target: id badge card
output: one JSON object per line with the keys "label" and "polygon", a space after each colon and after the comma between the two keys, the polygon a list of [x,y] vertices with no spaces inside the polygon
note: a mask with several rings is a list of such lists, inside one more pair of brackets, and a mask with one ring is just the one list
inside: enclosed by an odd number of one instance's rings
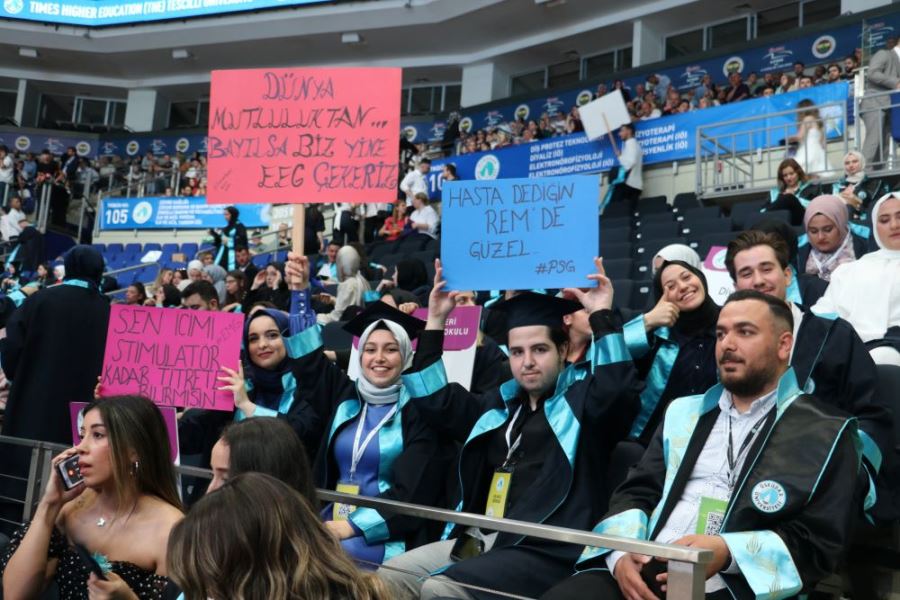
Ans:
{"label": "id badge card", "polygon": [[[335,521],[346,521],[351,513],[356,510],[356,506],[352,505],[335,502],[333,505],[333,514],[332,519]],[[338,483],[336,487],[336,492],[354,495],[359,495],[360,491],[359,485],[351,483]]]}
{"label": "id badge card", "polygon": [[501,468],[495,471],[492,478],[488,494],[485,512],[486,516],[498,518],[503,518],[507,507],[508,495],[513,475],[512,470]]}
{"label": "id badge card", "polygon": [[697,534],[701,535],[716,536],[720,531],[729,502],[703,496],[701,500],[696,530]]}

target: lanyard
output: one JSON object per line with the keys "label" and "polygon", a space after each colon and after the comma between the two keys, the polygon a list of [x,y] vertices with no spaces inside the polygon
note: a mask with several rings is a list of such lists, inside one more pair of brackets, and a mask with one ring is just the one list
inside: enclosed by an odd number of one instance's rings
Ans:
{"label": "lanyard", "polygon": [[516,442],[511,443],[511,434],[516,421],[522,409],[522,405],[519,405],[509,424],[505,434],[505,437],[508,449],[506,459],[503,465],[504,468],[508,467],[513,455],[521,444],[522,436],[521,431],[515,441]]}
{"label": "lanyard", "polygon": [[732,425],[732,418],[730,414],[728,416],[728,434],[727,457],[729,468],[728,477],[729,489],[733,490],[736,477],[735,466],[742,462],[751,445],[759,431],[769,414],[767,411],[754,425],[750,431],[745,437],[738,451],[737,457],[734,456],[733,448]]}
{"label": "lanyard", "polygon": [[357,467],[367,447],[375,436],[384,425],[393,417],[397,410],[396,403],[381,420],[367,435],[360,445],[360,442],[365,424],[368,404],[364,402],[357,427],[354,439],[351,459],[350,474],[350,481],[354,480]]}

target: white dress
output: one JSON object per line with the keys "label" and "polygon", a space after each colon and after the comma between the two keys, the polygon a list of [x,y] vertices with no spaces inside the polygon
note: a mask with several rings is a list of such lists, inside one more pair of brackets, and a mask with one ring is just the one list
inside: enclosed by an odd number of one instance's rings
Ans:
{"label": "white dress", "polygon": [[810,117],[806,117],[804,121],[807,125],[807,129],[805,137],[801,140],[794,157],[807,174],[814,173],[822,174],[832,169],[828,163],[823,137],[823,132],[814,118]]}

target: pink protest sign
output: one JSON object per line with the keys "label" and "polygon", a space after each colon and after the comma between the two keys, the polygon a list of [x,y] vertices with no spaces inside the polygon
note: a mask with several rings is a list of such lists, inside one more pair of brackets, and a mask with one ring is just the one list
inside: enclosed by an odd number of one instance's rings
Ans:
{"label": "pink protest sign", "polygon": [[242,314],[120,305],[113,305],[111,309],[101,382],[103,395],[138,394],[148,397],[158,405],[230,411],[235,407],[232,392],[217,390],[223,384],[216,379],[223,374],[222,367],[238,370],[243,322]]}
{"label": "pink protest sign", "polygon": [[360,202],[390,203],[395,199],[398,178],[397,137],[400,127],[401,70],[397,68],[284,68],[212,71],[208,141],[208,203],[259,203]]}
{"label": "pink protest sign", "polygon": [[[445,332],[443,348],[446,351],[460,351],[474,346],[476,342],[480,320],[481,306],[460,306],[453,309],[447,319],[445,326]],[[428,312],[427,308],[420,308],[413,312],[413,316],[427,321]]]}
{"label": "pink protest sign", "polygon": [[[173,463],[179,459],[179,447],[177,425],[177,412],[175,408],[171,407],[159,407],[166,425],[170,448],[170,453]],[[76,446],[81,442],[80,430],[83,422],[83,415],[82,411],[89,404],[85,402],[70,402],[70,413],[72,433],[73,445]]]}

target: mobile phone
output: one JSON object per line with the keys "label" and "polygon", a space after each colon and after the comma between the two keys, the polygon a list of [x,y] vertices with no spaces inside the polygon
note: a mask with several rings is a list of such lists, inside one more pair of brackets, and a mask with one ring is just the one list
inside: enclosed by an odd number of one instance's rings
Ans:
{"label": "mobile phone", "polygon": [[86,567],[99,578],[103,580],[108,580],[105,574],[95,559],[91,555],[85,547],[79,544],[74,544],[75,549],[85,567]]}
{"label": "mobile phone", "polygon": [[665,598],[666,594],[661,589],[662,584],[656,580],[656,576],[667,571],[667,563],[658,560],[654,558],[642,567],[640,573],[644,582],[653,594],[659,598]]}
{"label": "mobile phone", "polygon": [[67,491],[70,490],[83,483],[83,477],[78,466],[79,457],[75,455],[57,464],[56,468],[60,476]]}
{"label": "mobile phone", "polygon": [[450,558],[455,562],[483,555],[485,544],[483,539],[469,531],[464,531],[456,540],[450,554]]}

